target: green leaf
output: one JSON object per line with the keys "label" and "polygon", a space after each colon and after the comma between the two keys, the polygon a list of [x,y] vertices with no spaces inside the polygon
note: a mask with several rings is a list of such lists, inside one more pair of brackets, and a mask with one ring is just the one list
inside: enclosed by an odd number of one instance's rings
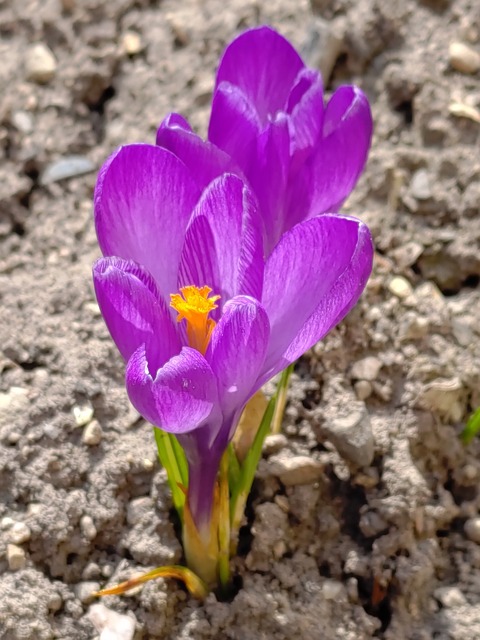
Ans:
{"label": "green leaf", "polygon": [[166,470],[169,484],[172,494],[173,503],[183,523],[183,509],[185,502],[185,492],[182,488],[187,489],[188,485],[188,467],[184,451],[175,436],[155,427],[153,428],[159,457],[161,463]]}
{"label": "green leaf", "polygon": [[469,418],[465,427],[460,436],[464,444],[467,445],[474,439],[474,437],[480,433],[480,406]]}
{"label": "green leaf", "polygon": [[261,455],[263,443],[270,430],[272,420],[277,399],[275,395],[269,402],[266,409],[252,446],[247,455],[240,469],[240,473],[237,481],[231,489],[230,512],[230,517],[234,534],[236,535],[243,513],[246,501],[252,485],[255,474]]}
{"label": "green leaf", "polygon": [[277,399],[271,430],[273,434],[281,433],[280,432],[287,399],[288,388],[291,375],[294,369],[295,362],[290,364],[287,368],[283,370],[280,380],[278,384],[276,393]]}

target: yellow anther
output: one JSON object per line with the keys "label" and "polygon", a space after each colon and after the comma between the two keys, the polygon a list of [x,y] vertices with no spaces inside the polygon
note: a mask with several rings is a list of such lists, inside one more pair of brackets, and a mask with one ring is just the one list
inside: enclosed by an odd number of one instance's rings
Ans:
{"label": "yellow anther", "polygon": [[211,336],[213,330],[216,324],[208,315],[213,309],[217,308],[216,301],[220,299],[220,295],[215,295],[209,298],[212,289],[208,286],[198,287],[191,285],[180,289],[180,294],[171,294],[171,307],[175,309],[178,313],[177,322],[181,322],[185,318],[187,325],[186,327],[189,344],[203,354],[206,352]]}

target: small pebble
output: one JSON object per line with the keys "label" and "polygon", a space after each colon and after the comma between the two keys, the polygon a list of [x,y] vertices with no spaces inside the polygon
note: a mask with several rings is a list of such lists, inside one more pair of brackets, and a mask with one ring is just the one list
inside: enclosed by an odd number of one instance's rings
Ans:
{"label": "small pebble", "polygon": [[434,592],[434,596],[444,607],[449,608],[454,608],[466,605],[467,601],[463,593],[458,587],[449,586],[447,587],[443,587],[437,588]]}
{"label": "small pebble", "polygon": [[307,456],[289,456],[280,454],[277,456],[272,456],[269,461],[269,466],[273,475],[277,476],[285,486],[291,486],[309,484],[314,482],[322,476],[323,472],[323,464],[317,460]]}
{"label": "small pebble", "polygon": [[83,443],[89,446],[93,446],[98,445],[101,441],[103,434],[101,426],[97,420],[92,420],[85,428],[82,438]]}
{"label": "small pebble", "polygon": [[372,429],[368,413],[365,406],[362,402],[352,402],[350,407],[344,409],[349,412],[329,422],[324,425],[323,429],[327,437],[332,443],[343,458],[360,467],[368,467],[372,462],[374,455],[374,441]]}
{"label": "small pebble", "polygon": [[10,571],[16,571],[24,568],[26,564],[26,554],[23,548],[13,544],[7,544],[7,561]]}
{"label": "small pebble", "polygon": [[94,604],[90,607],[87,615],[96,629],[100,634],[99,640],[132,640],[134,636],[136,623],[133,614],[125,615],[121,614],[109,609],[104,604]]}
{"label": "small pebble", "polygon": [[100,583],[93,581],[87,581],[78,583],[75,587],[75,594],[82,604],[88,603],[92,601],[95,596],[93,595],[95,592],[100,590]]}
{"label": "small pebble", "polygon": [[450,65],[456,70],[462,73],[469,74],[473,74],[480,70],[480,53],[473,48],[463,43],[457,42],[452,42],[449,48],[449,57]]}
{"label": "small pebble", "polygon": [[73,412],[74,418],[77,426],[81,427],[87,425],[92,419],[94,414],[94,410],[92,406],[88,402],[88,404],[74,406],[72,410]]}
{"label": "small pebble", "polygon": [[408,281],[404,277],[400,276],[396,276],[391,279],[388,285],[388,288],[391,293],[401,299],[405,299],[406,298],[413,293],[412,287]]}
{"label": "small pebble", "polygon": [[80,528],[84,537],[90,541],[94,539],[97,535],[97,531],[94,523],[92,518],[88,515],[83,515],[80,521]]}
{"label": "small pebble", "polygon": [[61,596],[58,592],[55,592],[48,596],[47,602],[46,603],[48,608],[51,612],[55,612],[60,610],[62,606],[63,602],[63,600]]}
{"label": "small pebble", "polygon": [[354,363],[351,369],[351,376],[353,379],[360,380],[373,381],[377,378],[383,363],[378,358],[371,356],[369,356]]}
{"label": "small pebble", "polygon": [[480,545],[480,517],[475,517],[477,518],[472,518],[467,520],[464,525],[464,530],[467,537],[472,541]]}
{"label": "small pebble", "polygon": [[9,538],[11,543],[18,545],[22,544],[29,541],[31,537],[31,531],[29,527],[25,523],[21,522],[15,522],[12,526],[9,531]]}
{"label": "small pebble", "polygon": [[480,111],[473,106],[458,102],[454,102],[449,105],[448,109],[449,113],[455,117],[468,119],[475,122],[480,123]]}
{"label": "small pebble", "polygon": [[358,380],[354,385],[354,389],[357,399],[361,401],[365,400],[371,396],[373,391],[373,387],[372,387],[371,383],[365,380]]}
{"label": "small pebble", "polygon": [[39,43],[29,47],[26,52],[25,65],[27,79],[35,82],[39,84],[45,84],[51,81],[55,75],[57,67],[57,63],[53,53],[44,43]]}
{"label": "small pebble", "polygon": [[74,155],[66,156],[48,165],[39,178],[39,182],[42,186],[54,183],[59,181],[93,172],[96,168],[95,164],[88,158],[84,156]]}
{"label": "small pebble", "polygon": [[0,521],[0,528],[1,530],[5,530],[9,529],[15,524],[15,520],[7,516]]}
{"label": "small pebble", "polygon": [[285,435],[281,434],[273,434],[266,436],[263,446],[263,453],[267,456],[277,453],[287,446],[288,441]]}
{"label": "small pebble", "polygon": [[127,31],[124,35],[122,39],[122,48],[128,55],[132,56],[136,55],[142,51],[143,45],[140,36],[137,32],[131,31]]}
{"label": "small pebble", "polygon": [[33,121],[31,115],[24,111],[19,110],[13,112],[11,118],[12,125],[19,131],[22,133],[27,134],[32,132],[34,127]]}
{"label": "small pebble", "polygon": [[332,579],[328,579],[323,582],[322,589],[323,594],[326,600],[337,600],[342,593],[344,588],[341,582]]}
{"label": "small pebble", "polygon": [[419,169],[419,170],[415,172],[412,178],[410,185],[410,189],[412,196],[418,200],[427,200],[432,197],[432,192],[431,188],[429,175],[427,171],[423,169]]}

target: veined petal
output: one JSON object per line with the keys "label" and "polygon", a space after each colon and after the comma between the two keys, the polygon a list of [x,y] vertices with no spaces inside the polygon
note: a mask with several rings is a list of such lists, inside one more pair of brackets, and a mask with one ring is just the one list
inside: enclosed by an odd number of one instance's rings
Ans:
{"label": "veined petal", "polygon": [[280,370],[323,337],[348,311],[357,300],[371,271],[373,248],[370,233],[365,225],[356,219],[327,214],[309,220],[296,226],[284,235],[266,263],[263,303],[269,317],[271,328],[271,338],[265,371],[267,379]]}
{"label": "veined petal", "polygon": [[179,355],[173,357],[152,377],[149,372],[149,365],[144,346],[141,346],[131,357],[127,365],[126,374],[126,385],[129,398],[137,410],[151,423],[170,433],[180,434],[187,433],[206,425],[209,419],[212,420],[212,414],[218,413],[218,395],[216,378],[209,364],[199,352],[189,347],[184,347]]}
{"label": "veined petal", "polygon": [[167,299],[170,292],[175,291],[178,267],[184,233],[190,214],[199,198],[200,192],[187,167],[169,151],[153,145],[137,144],[123,147],[110,157],[100,171],[95,191],[95,221],[99,243],[104,255],[116,255],[126,259],[131,259],[143,265],[155,279],[163,297]]}
{"label": "veined petal", "polygon": [[95,291],[98,303],[106,324],[114,341],[126,362],[141,344],[145,344],[151,371],[155,372],[171,357],[180,351],[180,343],[170,313],[160,295],[152,277],[148,272],[135,262],[114,257],[100,258],[93,267],[93,276]]}
{"label": "veined petal", "polygon": [[290,168],[292,172],[305,160],[314,148],[322,133],[324,109],[323,83],[320,73],[312,69],[304,68],[300,72],[290,93],[288,110],[290,114],[292,146],[291,153],[294,165]]}
{"label": "veined petal", "polygon": [[252,158],[256,151],[256,141],[261,131],[261,125],[255,107],[239,87],[227,82],[222,82],[215,91],[213,98],[208,133],[208,140],[233,158],[240,169],[245,173],[248,169]]}
{"label": "veined petal", "polygon": [[265,123],[279,111],[285,110],[292,85],[299,71],[303,68],[304,64],[299,55],[288,41],[270,27],[263,26],[258,28],[249,30],[237,37],[225,50],[217,72],[216,87],[226,81],[240,88],[255,107],[260,116],[261,122]]}
{"label": "veined petal", "polygon": [[371,235],[366,225],[359,222],[357,246],[349,264],[345,270],[336,281],[330,291],[328,297],[324,296],[300,332],[292,342],[285,353],[285,357],[289,364],[293,362],[324,336],[342,320],[356,304],[364,289],[372,269],[373,254],[374,250]]}
{"label": "veined petal", "polygon": [[279,239],[285,229],[285,203],[287,182],[290,166],[290,131],[288,117],[284,114],[278,114],[274,121],[270,122],[257,141],[257,154],[251,161],[247,176],[258,199],[264,223],[264,251],[267,256]]}
{"label": "veined petal", "polygon": [[[249,190],[239,177],[229,174],[225,174],[211,183],[204,193],[193,214],[185,236],[179,271],[179,287],[191,285],[201,286],[208,285],[214,292],[222,297],[222,303],[235,295],[244,294],[260,298],[263,284],[263,252],[260,222],[255,202]],[[220,315],[220,309],[211,316],[215,318]]]}
{"label": "veined petal", "polygon": [[180,114],[174,112],[170,112],[164,119],[161,123],[157,131],[157,144],[159,144],[158,139],[159,132],[160,132],[164,129],[172,129],[176,128],[184,130],[186,132],[192,132],[192,128],[188,121]]}
{"label": "veined petal", "polygon": [[372,121],[370,108],[366,97],[357,87],[345,86],[337,90],[326,107],[323,122],[322,138],[318,142],[315,152],[310,156],[291,184],[289,199],[289,207],[292,224],[308,217],[327,212],[335,212],[352,191],[365,165],[371,140],[372,130]]}
{"label": "veined petal", "polygon": [[232,159],[224,152],[209,141],[204,141],[192,131],[187,121],[177,114],[170,114],[161,124],[158,129],[156,141],[158,145],[169,150],[182,160],[190,170],[200,190],[203,191],[212,180],[224,173],[229,171],[239,174],[240,170],[235,167]]}
{"label": "veined petal", "polygon": [[241,296],[231,299],[224,307],[223,315],[215,328],[205,357],[210,363],[219,383],[219,393],[224,415],[229,416],[241,408],[256,387],[256,381],[263,368],[270,335],[270,326],[266,311],[258,301],[248,297]]}

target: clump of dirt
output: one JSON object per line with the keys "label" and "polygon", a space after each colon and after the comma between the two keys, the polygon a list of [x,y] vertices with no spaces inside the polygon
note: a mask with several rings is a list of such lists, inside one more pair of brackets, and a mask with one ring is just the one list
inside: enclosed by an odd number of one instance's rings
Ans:
{"label": "clump of dirt", "polygon": [[[128,616],[136,639],[291,638],[415,640],[475,640],[480,637],[480,443],[463,446],[458,437],[470,412],[480,405],[480,210],[480,11],[476,2],[420,0],[391,3],[369,0],[234,1],[74,0],[0,2],[0,288],[1,304],[0,345],[0,637],[4,640],[84,640],[97,637],[100,619],[116,612]],[[168,111],[180,111],[205,134],[215,67],[224,45],[240,30],[260,23],[271,23],[294,42],[309,63],[321,69],[329,92],[345,81],[359,84],[371,98],[376,130],[368,168],[344,210],[360,216],[372,227],[377,249],[374,272],[360,303],[341,326],[297,363],[282,435],[267,439],[235,565],[238,591],[231,602],[219,602],[213,594],[200,605],[173,582],[154,581],[129,597],[105,599],[101,610],[90,597],[93,590],[160,564],[182,561],[166,478],[157,461],[151,429],[128,404],[123,385],[123,366],[99,314],[91,284],[90,266],[98,254],[92,220],[91,201],[96,169],[118,144],[153,140],[156,127]]]}

